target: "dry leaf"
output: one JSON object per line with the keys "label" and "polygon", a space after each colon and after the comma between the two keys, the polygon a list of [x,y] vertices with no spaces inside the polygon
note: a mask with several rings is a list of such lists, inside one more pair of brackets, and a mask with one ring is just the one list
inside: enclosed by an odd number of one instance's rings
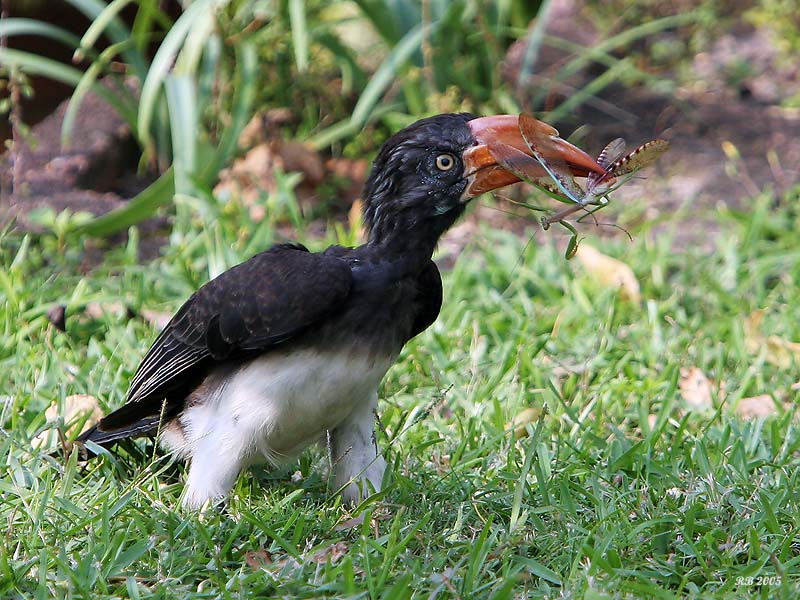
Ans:
{"label": "dry leaf", "polygon": [[348,545],[344,542],[338,542],[336,543],[316,552],[313,557],[313,560],[318,563],[324,564],[330,562],[332,565],[337,563],[342,557],[346,556],[348,549]]}
{"label": "dry leaf", "polygon": [[93,319],[99,320],[108,315],[118,318],[129,315],[129,309],[121,302],[116,301],[114,302],[91,302],[86,305],[84,311],[86,315]]}
{"label": "dry leaf", "polygon": [[353,203],[348,213],[348,221],[351,232],[357,232],[357,236],[359,240],[364,240],[365,236],[362,219],[363,203],[361,199],[356,199]]}
{"label": "dry leaf", "polygon": [[66,332],[66,307],[63,305],[54,305],[47,313],[48,320],[57,329],[62,332]]}
{"label": "dry leaf", "polygon": [[506,424],[506,430],[509,430],[513,428],[515,438],[520,439],[528,436],[526,425],[529,423],[533,423],[537,421],[541,415],[541,408],[530,407],[523,410],[514,417],[510,422]]}
{"label": "dry leaf", "polygon": [[763,394],[758,396],[746,398],[742,398],[737,405],[735,411],[738,416],[744,419],[753,419],[764,418],[778,414],[776,405],[772,397],[768,394]]}
{"label": "dry leaf", "polygon": [[293,114],[290,108],[279,107],[254,115],[243,129],[239,137],[238,142],[239,147],[244,150],[248,150],[259,143],[263,142],[280,134],[280,127],[293,121]]}
{"label": "dry leaf", "polygon": [[285,141],[279,140],[273,143],[273,150],[280,160],[276,162],[276,166],[280,166],[284,172],[298,172],[303,174],[305,180],[313,185],[317,185],[323,181],[325,174],[323,163],[319,155],[310,145],[294,140]]}
{"label": "dry leaf", "polygon": [[140,313],[143,318],[156,329],[160,331],[164,329],[171,319],[172,315],[169,313],[147,309],[142,309]]}
{"label": "dry leaf", "polygon": [[271,553],[267,550],[263,549],[245,552],[245,562],[251,569],[258,570],[266,566],[271,565],[273,561]]}
{"label": "dry leaf", "polygon": [[[55,402],[44,412],[48,422],[54,422],[61,416],[67,427],[65,432],[66,438],[71,438],[79,433],[78,426],[83,423],[82,428],[87,428],[100,420],[103,416],[103,412],[99,405],[98,400],[94,396],[83,394],[77,394],[66,397],[63,403],[63,412],[59,413],[59,403]],[[51,427],[39,433],[31,442],[34,448],[54,446],[58,440],[57,430]]]}
{"label": "dry leaf", "polygon": [[342,531],[352,529],[359,526],[363,524],[364,520],[364,513],[362,513],[355,517],[350,518],[340,522],[333,528],[337,531]]}
{"label": "dry leaf", "polygon": [[578,247],[576,255],[579,261],[593,279],[603,286],[618,289],[620,297],[638,305],[641,300],[641,293],[639,284],[631,268],[623,262],[603,254],[589,244],[581,243]]}
{"label": "dry leaf", "polygon": [[711,382],[699,368],[695,367],[691,367],[688,369],[682,369],[679,384],[681,394],[689,409],[696,411],[706,411],[713,408]]}
{"label": "dry leaf", "polygon": [[763,336],[760,331],[764,316],[764,310],[755,310],[746,318],[744,323],[745,345],[749,352],[757,354],[766,348],[765,361],[784,369],[789,368],[794,364],[800,364],[800,343],[788,341],[776,335]]}

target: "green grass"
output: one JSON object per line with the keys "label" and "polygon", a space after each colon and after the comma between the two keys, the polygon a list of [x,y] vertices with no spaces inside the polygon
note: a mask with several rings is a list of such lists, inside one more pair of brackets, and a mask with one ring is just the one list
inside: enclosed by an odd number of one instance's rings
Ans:
{"label": "green grass", "polygon": [[[483,228],[445,278],[446,300],[439,321],[409,345],[383,384],[380,413],[391,481],[383,494],[363,505],[364,525],[340,528],[348,515],[326,481],[327,458],[318,448],[282,470],[250,472],[239,480],[227,506],[200,516],[178,508],[183,468],[144,450],[143,457],[110,455],[85,465],[50,458],[30,447],[30,439],[45,427],[44,408],[70,394],[93,393],[107,409],[123,403],[126,385],[156,331],[137,313],[142,309],[172,311],[210,275],[272,243],[275,229],[270,222],[255,224],[236,206],[178,225],[161,260],[139,264],[136,235],[125,248],[110,248],[102,263],[85,273],[82,243],[61,235],[26,239],[12,232],[3,235],[0,280],[0,422],[0,524],[0,597],[143,598],[291,597],[480,598],[545,597],[796,597],[800,584],[800,435],[795,404],[798,369],[773,366],[766,351],[751,353],[746,348],[744,320],[753,309],[765,308],[764,333],[800,341],[800,251],[795,240],[800,221],[794,197],[783,204],[768,198],[754,200],[749,214],[715,213],[721,231],[714,252],[697,245],[678,251],[671,232],[687,228],[662,224],[662,234],[635,230],[632,244],[621,234],[609,241],[589,240],[632,266],[642,285],[644,300],[639,308],[594,283],[576,261],[567,262],[551,242],[560,232],[537,233],[534,241]],[[718,384],[717,409],[706,413],[685,411],[679,390],[680,368],[697,366]],[[740,398],[769,392],[784,407],[775,418],[744,422],[732,410]],[[541,409],[542,417],[517,441],[506,423],[528,406]],[[66,334],[49,326],[45,314],[54,302],[68,305]],[[132,309],[87,317],[85,304],[118,302]],[[308,240],[317,249],[327,242]]]}

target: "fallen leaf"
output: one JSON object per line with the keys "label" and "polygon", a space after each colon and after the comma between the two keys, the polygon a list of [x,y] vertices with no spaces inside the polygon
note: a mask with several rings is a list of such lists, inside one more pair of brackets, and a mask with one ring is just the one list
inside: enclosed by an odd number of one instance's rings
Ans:
{"label": "fallen leaf", "polygon": [[129,316],[130,311],[123,303],[114,301],[116,302],[91,302],[86,305],[84,311],[86,315],[93,319],[101,319],[108,315],[118,318],[122,318],[124,316]]}
{"label": "fallen leaf", "polygon": [[245,552],[245,562],[251,569],[258,570],[273,563],[272,556],[268,550],[262,549]]}
{"label": "fallen leaf", "polygon": [[260,143],[251,149],[243,156],[235,160],[230,168],[222,170],[219,175],[219,183],[214,187],[213,194],[218,197],[239,197],[245,205],[251,205],[257,201],[262,191],[266,193],[274,192],[276,188],[275,180],[272,172],[275,166],[276,160],[273,150],[269,143]]}
{"label": "fallen leaf", "polygon": [[58,330],[62,332],[66,331],[66,307],[63,305],[56,305],[47,311],[48,321]]}
{"label": "fallen leaf", "polygon": [[[61,417],[66,427],[65,434],[67,438],[71,438],[79,433],[78,428],[84,429],[93,425],[102,418],[103,412],[99,405],[98,400],[94,396],[84,394],[68,395],[63,401],[63,412],[59,410],[59,402],[54,402],[46,409],[45,414],[47,421],[52,425]],[[58,441],[57,430],[51,426],[38,434],[31,442],[34,448],[54,446]]]}
{"label": "fallen leaf", "polygon": [[317,151],[307,144],[294,140],[278,140],[273,143],[273,150],[279,159],[275,163],[285,172],[298,172],[303,174],[305,181],[313,185],[317,185],[323,181],[325,174],[323,163]]}
{"label": "fallen leaf", "polygon": [[170,321],[172,317],[170,313],[146,309],[142,309],[140,313],[143,318],[156,329],[159,331],[163,330]]}
{"label": "fallen leaf", "polygon": [[510,422],[506,424],[506,430],[509,430],[513,428],[515,438],[520,439],[528,436],[526,425],[529,423],[533,423],[537,421],[541,415],[541,408],[529,407],[518,413]]}
{"label": "fallen leaf", "polygon": [[338,542],[320,550],[314,554],[313,559],[315,562],[323,564],[330,562],[332,565],[336,563],[348,553],[348,545],[344,542]]}
{"label": "fallen leaf", "polygon": [[681,377],[679,383],[679,387],[683,398],[689,409],[696,411],[707,411],[713,408],[711,382],[699,368],[695,367],[681,370]]}
{"label": "fallen leaf", "polygon": [[350,518],[340,522],[333,528],[337,531],[342,531],[352,529],[359,526],[363,524],[364,520],[364,513],[362,513],[355,517]]}
{"label": "fallen leaf", "polygon": [[363,203],[360,199],[356,199],[353,203],[348,213],[348,220],[351,232],[357,232],[357,236],[359,240],[364,240],[365,236],[362,219]]}
{"label": "fallen leaf", "polygon": [[278,107],[259,113],[252,117],[245,127],[243,128],[238,140],[238,144],[241,149],[247,150],[260,143],[280,135],[280,127],[293,121],[293,113],[291,109],[284,107]]}
{"label": "fallen leaf", "polygon": [[618,289],[620,297],[630,301],[635,304],[639,304],[641,300],[641,293],[639,284],[632,270],[626,263],[603,254],[587,243],[580,243],[575,255],[586,270],[588,275],[601,285],[605,287]]}
{"label": "fallen leaf", "polygon": [[759,354],[765,350],[765,360],[770,363],[783,369],[789,368],[796,364],[800,364],[800,343],[786,340],[776,335],[764,336],[760,330],[765,314],[763,310],[756,310],[746,317],[744,324],[745,344],[748,351],[754,354]]}
{"label": "fallen leaf", "polygon": [[735,412],[738,416],[744,419],[753,419],[764,418],[778,414],[776,405],[772,397],[768,393],[748,398],[742,398],[737,404]]}

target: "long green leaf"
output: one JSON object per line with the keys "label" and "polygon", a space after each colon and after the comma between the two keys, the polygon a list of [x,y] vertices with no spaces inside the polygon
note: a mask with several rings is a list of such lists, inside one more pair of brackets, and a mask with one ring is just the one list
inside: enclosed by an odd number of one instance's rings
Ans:
{"label": "long green leaf", "polygon": [[[134,40],[129,40],[120,44],[114,44],[105,49],[92,63],[86,70],[76,86],[67,106],[61,128],[61,143],[63,147],[68,147],[76,118],[86,94],[96,86],[96,82],[99,76],[105,72],[105,68],[113,57],[119,54],[123,47],[132,44]],[[136,109],[131,106],[120,112],[121,116],[127,121],[133,131],[136,132]]]}
{"label": "long green leaf", "polygon": [[546,28],[549,23],[549,16],[553,3],[549,0],[544,0],[540,5],[538,14],[533,28],[529,36],[526,46],[521,67],[517,79],[517,85],[521,85],[528,79],[531,74],[543,40]]}
{"label": "long green leaf", "polygon": [[143,83],[137,120],[140,140],[151,140],[150,129],[162,85],[173,64],[181,46],[192,27],[196,25],[198,20],[205,19],[214,6],[214,0],[198,0],[187,8],[165,37],[153,59],[146,78]]}
{"label": "long green leaf", "polygon": [[207,185],[216,180],[218,173],[228,161],[236,150],[239,136],[250,118],[256,92],[258,66],[256,48],[251,42],[244,41],[236,45],[238,74],[238,80],[231,113],[231,121],[225,130],[210,161],[204,167],[200,180]]}
{"label": "long green leaf", "polygon": [[[107,9],[108,5],[100,0],[64,0],[75,8],[87,17],[89,21],[94,22],[103,11]],[[113,43],[121,43],[131,38],[131,32],[118,15],[114,15],[104,30],[107,36],[111,39]],[[143,54],[134,48],[125,51],[124,58],[137,77],[142,80],[147,72],[147,62]]]}
{"label": "long green leaf", "polygon": [[172,139],[175,190],[177,194],[192,195],[194,190],[192,181],[195,173],[196,163],[197,110],[196,101],[196,90],[195,81],[189,75],[170,75],[165,81],[167,104],[169,110]]}
{"label": "long green leaf", "polygon": [[364,124],[358,123],[349,118],[338,122],[320,131],[306,141],[315,149],[321,150],[345,138],[356,134],[366,123],[380,118],[387,114],[400,109],[402,107],[397,103],[379,105],[370,114],[368,120]]}
{"label": "long green leaf", "polygon": [[45,37],[62,43],[67,46],[74,48],[80,44],[80,39],[72,33],[54,25],[32,19],[20,18],[5,18],[0,21],[0,37],[9,37],[21,35],[33,35]]}
{"label": "long green leaf", "polygon": [[[54,60],[26,52],[5,48],[0,53],[0,65],[20,68],[23,72],[34,75],[39,75],[73,86],[78,86],[84,73],[77,69]],[[90,88],[112,106],[128,121],[131,113],[122,101],[106,87],[95,84]]]}
{"label": "long green leaf", "polygon": [[393,46],[400,41],[402,36],[397,27],[397,22],[392,11],[387,9],[386,3],[373,0],[355,0],[355,2],[379,34],[389,46]]}
{"label": "long green leaf", "polygon": [[418,50],[424,36],[429,28],[420,24],[407,33],[393,49],[375,73],[361,95],[353,111],[351,122],[362,126],[368,119],[371,112],[402,67],[414,52]]}
{"label": "long green leaf", "polygon": [[309,54],[308,47],[308,33],[304,0],[290,0],[289,5],[289,12],[291,31],[296,64],[300,73],[305,72],[308,67],[308,58]]}
{"label": "long green leaf", "polygon": [[[612,37],[602,41],[584,52],[580,52],[562,68],[558,72],[553,79],[557,82],[565,80],[582,69],[600,54],[609,54],[616,48],[625,46],[638,39],[649,36],[662,31],[697,21],[699,12],[695,11],[676,15],[672,15],[651,21],[624,31]],[[539,104],[549,91],[542,88],[532,102],[534,106]]]}
{"label": "long green leaf", "polygon": [[160,9],[158,5],[159,0],[139,0],[137,13],[131,31],[131,36],[140,52],[145,52],[148,44],[153,22],[156,22],[163,31],[167,31],[171,28],[173,23],[169,16]]}
{"label": "long green leaf", "polygon": [[325,31],[315,33],[314,39],[317,43],[327,48],[334,56],[342,71],[342,84],[343,94],[348,94],[350,90],[354,89],[358,90],[362,89],[366,81],[366,76],[364,71],[356,60],[351,49],[347,46],[333,33]]}
{"label": "long green leaf", "polygon": [[96,44],[98,39],[118,16],[119,12],[129,4],[136,0],[113,0],[94,18],[81,39],[78,50],[76,52],[76,57],[79,61],[84,54]]}
{"label": "long green leaf", "polygon": [[158,179],[132,199],[125,206],[98,217],[78,227],[76,232],[96,236],[107,236],[123,230],[152,216],[159,208],[172,202],[174,191],[174,182],[173,169],[168,169]]}

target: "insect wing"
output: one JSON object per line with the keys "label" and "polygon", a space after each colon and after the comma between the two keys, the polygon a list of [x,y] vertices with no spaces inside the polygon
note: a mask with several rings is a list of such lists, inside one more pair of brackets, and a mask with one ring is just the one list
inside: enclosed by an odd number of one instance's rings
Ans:
{"label": "insect wing", "polygon": [[609,168],[610,176],[616,177],[634,172],[651,164],[669,148],[669,142],[662,139],[656,139],[641,145],[625,156],[615,161]]}
{"label": "insect wing", "polygon": [[[626,144],[624,138],[616,138],[607,144],[598,156],[596,162],[604,169],[608,170],[609,166],[613,164],[623,156],[625,152]],[[593,173],[589,175],[592,177]]]}
{"label": "insect wing", "polygon": [[506,144],[496,142],[490,144],[488,147],[490,154],[501,167],[511,172],[523,181],[532,182],[541,177],[541,168],[539,162],[519,149]]}
{"label": "insect wing", "polygon": [[553,181],[564,196],[573,202],[583,205],[585,203],[584,192],[572,178],[569,167],[566,162],[556,159],[546,159],[544,153],[548,146],[553,144],[550,140],[558,136],[558,131],[547,124],[528,115],[520,114],[519,118],[520,132],[535,158]]}
{"label": "insect wing", "polygon": [[613,177],[610,173],[610,167],[624,155],[626,146],[624,138],[616,138],[607,144],[597,157],[596,162],[605,170],[605,174],[589,173],[587,180],[586,199],[587,203],[591,203],[598,195],[606,193],[608,188],[608,182],[612,181]]}
{"label": "insect wing", "polygon": [[541,175],[542,169],[540,162],[517,148],[506,144],[494,143],[489,146],[491,155],[503,169],[511,172],[522,180],[531,184],[555,200],[566,203],[573,203],[574,201],[565,195],[552,179]]}

